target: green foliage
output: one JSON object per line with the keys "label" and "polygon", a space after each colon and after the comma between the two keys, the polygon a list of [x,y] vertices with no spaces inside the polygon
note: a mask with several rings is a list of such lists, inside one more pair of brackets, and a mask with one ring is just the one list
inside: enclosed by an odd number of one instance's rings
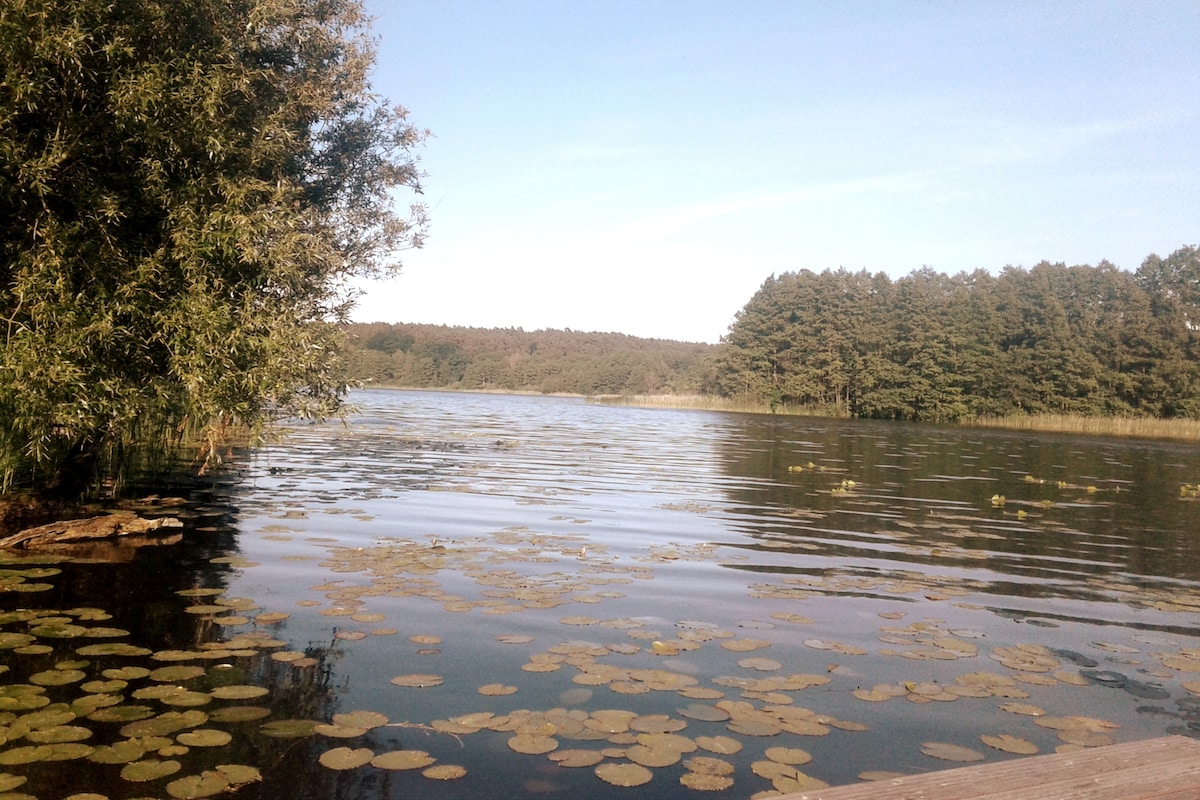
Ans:
{"label": "green foliage", "polygon": [[343,278],[392,272],[391,252],[421,243],[424,227],[422,206],[403,218],[393,210],[390,194],[396,187],[421,188],[413,152],[425,135],[408,124],[405,111],[371,95],[367,78],[374,54],[360,3],[355,0],[201,0],[165,4],[148,0],[9,0],[0,9],[0,310],[4,345],[0,365],[0,489],[20,484],[74,491],[82,480],[116,470],[120,450],[137,443],[163,442],[186,427],[203,433],[211,447],[227,425],[260,426],[277,414],[325,414],[335,409],[345,385],[335,373],[338,331],[349,301]]}
{"label": "green foliage", "polygon": [[882,274],[802,271],[769,278],[739,314],[720,348],[710,389],[727,397],[817,408],[850,416],[945,421],[991,415],[1046,414],[1200,418],[1200,252],[1186,246],[1165,259],[1150,255],[1135,275],[1105,262],[1096,267],[1041,263],[1028,270],[1008,267],[995,277],[983,271],[947,276],[926,268],[893,282]]}
{"label": "green foliage", "polygon": [[614,333],[590,333],[552,330],[488,329],[407,324],[372,323],[351,325],[348,330],[348,352],[349,378],[369,384],[410,387],[581,394],[586,395],[617,394],[685,393],[698,392],[713,346],[633,337]]}

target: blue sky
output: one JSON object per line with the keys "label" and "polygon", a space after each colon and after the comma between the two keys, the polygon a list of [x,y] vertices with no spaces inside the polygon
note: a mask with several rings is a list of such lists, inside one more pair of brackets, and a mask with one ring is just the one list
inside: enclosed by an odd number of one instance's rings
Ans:
{"label": "blue sky", "polygon": [[374,89],[410,109],[412,122],[434,134],[420,153],[432,226],[425,248],[401,254],[405,269],[396,279],[366,284],[355,319],[492,327],[561,328],[715,342],[768,275],[800,269],[863,268],[900,277],[926,265],[947,273],[1050,261],[1095,264],[1103,258],[1132,271],[1149,255],[1200,242],[1200,8],[1196,0],[952,2],[561,0],[554,2],[368,0],[380,46]]}

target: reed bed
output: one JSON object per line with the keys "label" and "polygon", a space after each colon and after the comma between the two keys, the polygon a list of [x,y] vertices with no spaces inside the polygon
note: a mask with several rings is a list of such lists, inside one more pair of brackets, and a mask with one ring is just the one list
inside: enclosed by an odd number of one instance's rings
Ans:
{"label": "reed bed", "polygon": [[1001,417],[992,416],[982,417],[966,424],[984,427],[1118,437],[1200,441],[1200,420],[1177,418],[1094,417],[1073,415],[1039,414]]}
{"label": "reed bed", "polygon": [[[1200,441],[1200,420],[1175,418],[1093,417],[1076,415],[1038,414],[1039,415],[983,416],[959,423],[968,426],[1114,437]],[[682,409],[754,413],[771,413],[805,416],[842,417],[833,409],[782,405],[773,410],[767,405],[744,400],[697,394],[682,395],[607,395],[590,397],[590,401],[604,404],[656,408]]]}
{"label": "reed bed", "polygon": [[601,395],[589,397],[589,401],[603,404],[642,407],[751,413],[771,413],[802,416],[836,417],[840,415],[823,408],[808,406],[793,406],[782,404],[773,409],[766,404],[749,401],[745,399],[726,398],[713,395],[691,394],[663,395]]}

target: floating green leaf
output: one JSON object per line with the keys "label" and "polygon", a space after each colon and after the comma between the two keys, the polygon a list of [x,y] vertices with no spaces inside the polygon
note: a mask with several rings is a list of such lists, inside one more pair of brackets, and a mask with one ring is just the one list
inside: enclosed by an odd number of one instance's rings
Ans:
{"label": "floating green leaf", "polygon": [[425,688],[439,686],[445,681],[441,676],[428,674],[409,674],[394,677],[389,681],[394,685],[413,688]]}
{"label": "floating green leaf", "polygon": [[84,741],[92,736],[92,730],[79,726],[61,725],[53,727],[30,731],[25,738],[33,743],[48,744],[54,744]]}
{"label": "floating green leaf", "polygon": [[268,694],[267,688],[249,685],[228,685],[215,688],[209,693],[213,698],[224,700],[246,700],[264,696]]}
{"label": "floating green leaf", "polygon": [[202,676],[207,672],[203,667],[192,665],[176,665],[156,669],[149,673],[149,678],[155,682],[173,683],[182,682]]}
{"label": "floating green leaf", "polygon": [[35,637],[29,634],[12,632],[0,632],[0,649],[9,649],[22,646],[27,645],[35,641]]}
{"label": "floating green leaf", "polygon": [[86,677],[86,673],[80,670],[68,669],[64,670],[52,669],[32,674],[29,678],[30,683],[42,686],[61,686],[81,681]]}
{"label": "floating green leaf", "polygon": [[921,752],[932,757],[944,760],[960,762],[983,761],[985,756],[975,750],[954,744],[937,742],[924,742],[921,747]]}
{"label": "floating green leaf", "polygon": [[216,771],[225,776],[229,783],[236,786],[250,783],[260,781],[262,776],[259,770],[253,766],[230,764],[225,764],[216,766]]}
{"label": "floating green leaf", "polygon": [[0,773],[0,792],[7,792],[20,786],[27,782],[27,777],[23,776],[6,773]]}
{"label": "floating green leaf", "polygon": [[426,767],[434,763],[435,759],[426,752],[417,750],[399,750],[380,754],[370,759],[370,763],[377,768],[389,770],[408,770]]}
{"label": "floating green leaf", "polygon": [[170,796],[179,800],[192,800],[209,797],[222,793],[230,788],[230,783],[226,777],[219,772],[207,771],[199,775],[193,775],[175,780],[167,784],[166,791]]}
{"label": "floating green leaf", "polygon": [[56,624],[43,624],[30,629],[30,633],[37,637],[44,638],[76,638],[88,632],[86,627],[68,623],[60,623]]}
{"label": "floating green leaf", "polygon": [[340,747],[323,752],[318,760],[321,765],[334,770],[346,770],[353,769],[370,763],[375,755],[372,750],[365,748],[355,749]]}
{"label": "floating green leaf", "polygon": [[653,774],[650,770],[637,764],[629,763],[606,763],[596,767],[595,774],[602,780],[613,785],[624,787],[631,787],[646,784],[652,780]]}
{"label": "floating green leaf", "polygon": [[239,722],[255,721],[269,716],[271,712],[268,708],[256,706],[232,706],[211,711],[210,720],[214,722],[234,723]]}
{"label": "floating green leaf", "polygon": [[88,760],[98,763],[111,764],[126,764],[140,759],[145,755],[146,750],[139,741],[131,740],[122,740],[109,745],[99,746],[88,756]]}
{"label": "floating green leaf", "polygon": [[0,752],[0,765],[11,766],[27,764],[48,760],[53,751],[50,745],[28,745],[8,749]]}
{"label": "floating green leaf", "polygon": [[232,735],[225,731],[214,729],[195,729],[184,733],[179,734],[176,738],[179,743],[188,747],[217,747],[227,745],[232,739]]}
{"label": "floating green leaf", "polygon": [[155,715],[154,709],[147,706],[133,705],[126,706],[115,706],[99,709],[87,715],[90,720],[102,722],[116,722],[127,723],[146,719]]}
{"label": "floating green leaf", "polygon": [[88,681],[80,685],[80,689],[85,692],[95,694],[109,694],[119,692],[128,686],[128,682],[124,680],[114,679],[110,680],[98,680]]}
{"label": "floating green leaf", "polygon": [[140,647],[125,643],[102,643],[98,644],[86,645],[76,649],[76,654],[88,656],[115,656],[138,657],[149,655],[153,652],[149,648]]}
{"label": "floating green leaf", "polygon": [[208,715],[202,712],[194,710],[183,712],[167,712],[151,719],[145,719],[125,725],[120,731],[122,735],[130,738],[144,736],[167,736],[178,731],[199,726],[208,721]]}
{"label": "floating green leaf", "polygon": [[49,704],[49,699],[44,696],[45,691],[44,687],[25,684],[12,684],[0,687],[0,711],[19,711],[30,710],[43,707]]}
{"label": "floating green leaf", "polygon": [[46,760],[51,761],[61,761],[85,758],[92,754],[95,749],[93,746],[69,742],[67,743],[57,743],[48,745],[51,751]]}
{"label": "floating green leaf", "polygon": [[127,781],[136,782],[148,782],[172,775],[180,770],[181,766],[178,761],[168,760],[149,759],[129,763],[121,771],[121,777]]}

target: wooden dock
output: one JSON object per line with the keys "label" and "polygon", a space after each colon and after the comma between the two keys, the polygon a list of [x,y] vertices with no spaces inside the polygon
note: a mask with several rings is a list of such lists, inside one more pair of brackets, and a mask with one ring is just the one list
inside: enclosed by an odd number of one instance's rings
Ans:
{"label": "wooden dock", "polygon": [[1200,800],[1200,741],[1177,735],[1136,742],[1126,743],[1068,753],[1042,755],[831,788],[790,794],[776,800]]}

